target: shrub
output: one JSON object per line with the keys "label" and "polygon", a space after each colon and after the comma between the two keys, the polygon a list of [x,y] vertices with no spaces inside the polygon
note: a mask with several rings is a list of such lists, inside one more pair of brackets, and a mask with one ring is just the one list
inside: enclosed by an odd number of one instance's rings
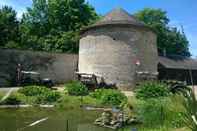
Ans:
{"label": "shrub", "polygon": [[103,97],[104,92],[107,92],[107,89],[96,89],[95,91],[90,94],[90,96],[97,99],[101,99],[102,95]]}
{"label": "shrub", "polygon": [[147,81],[149,82],[145,82],[141,84],[137,87],[136,93],[136,97],[142,99],[156,98],[161,97],[165,97],[169,95],[170,93],[170,92],[167,85],[163,83],[154,81]]}
{"label": "shrub", "polygon": [[22,102],[21,101],[16,95],[12,95],[10,96],[1,103],[1,104],[12,105],[18,105]]}
{"label": "shrub", "polygon": [[65,91],[66,89],[69,95],[80,96],[84,96],[88,94],[88,88],[80,82],[78,81],[72,81],[72,82],[65,85]]}
{"label": "shrub", "polygon": [[46,92],[50,92],[51,90],[45,87],[41,86],[26,86],[22,88],[20,88],[18,92],[23,94],[27,96],[36,96],[42,94]]}
{"label": "shrub", "polygon": [[138,102],[136,106],[135,104],[136,111],[134,112],[137,112],[137,116],[141,119],[144,125],[144,126],[152,128],[159,127],[165,125],[172,128],[179,128],[184,127],[183,122],[181,117],[181,113],[184,111],[183,108],[178,107],[181,106],[181,102],[176,100],[175,102],[174,99],[175,98],[167,97],[165,98],[151,99],[145,100],[147,101],[142,100],[138,100]]}
{"label": "shrub", "polygon": [[47,92],[49,93],[44,93],[37,96],[35,102],[37,104],[43,104],[56,102],[60,97],[60,94],[57,92]]}
{"label": "shrub", "polygon": [[38,104],[42,104],[51,103],[56,101],[61,97],[59,92],[52,91],[52,90],[45,87],[39,86],[28,86],[24,87],[20,89],[19,88],[19,93],[26,95],[24,96],[35,97],[35,103]]}
{"label": "shrub", "polygon": [[197,100],[195,92],[192,90],[187,90],[189,91],[184,91],[182,92],[184,97],[183,105],[186,111],[182,114],[182,116],[185,126],[186,126],[192,130],[192,131],[196,131],[197,129]]}
{"label": "shrub", "polygon": [[124,94],[117,90],[109,89],[96,89],[98,90],[94,90],[96,91],[92,93],[91,94],[90,96],[97,99],[101,101],[102,104],[109,105],[117,106],[121,104],[127,100],[127,98]]}
{"label": "shrub", "polygon": [[172,91],[173,94],[183,92],[181,91],[186,91],[190,89],[185,83],[181,81],[171,80],[163,80],[162,82],[168,85],[168,87],[171,93]]}

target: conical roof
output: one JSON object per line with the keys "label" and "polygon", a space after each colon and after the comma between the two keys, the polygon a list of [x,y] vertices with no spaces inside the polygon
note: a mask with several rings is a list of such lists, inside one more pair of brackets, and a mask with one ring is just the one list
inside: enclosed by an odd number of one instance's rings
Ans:
{"label": "conical roof", "polygon": [[110,25],[131,25],[143,27],[147,27],[146,26],[143,22],[139,21],[133,16],[131,15],[127,12],[121,8],[116,8],[114,9],[110,12],[106,14],[103,18],[94,24],[82,30],[82,32],[86,31],[92,28],[103,26]]}
{"label": "conical roof", "polygon": [[121,8],[116,8],[114,9],[106,15],[103,17],[105,18],[103,18],[95,24],[93,25],[97,25],[112,24],[130,24],[140,26],[145,26],[144,23],[143,23],[139,21],[133,16],[131,15],[127,12]]}

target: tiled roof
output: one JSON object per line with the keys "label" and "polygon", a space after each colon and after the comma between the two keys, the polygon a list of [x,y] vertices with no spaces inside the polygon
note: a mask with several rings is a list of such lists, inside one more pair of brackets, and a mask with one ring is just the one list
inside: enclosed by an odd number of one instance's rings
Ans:
{"label": "tiled roof", "polygon": [[197,60],[195,59],[193,59],[188,57],[174,56],[162,57],[164,56],[159,56],[159,63],[166,68],[175,69],[186,69],[197,70]]}

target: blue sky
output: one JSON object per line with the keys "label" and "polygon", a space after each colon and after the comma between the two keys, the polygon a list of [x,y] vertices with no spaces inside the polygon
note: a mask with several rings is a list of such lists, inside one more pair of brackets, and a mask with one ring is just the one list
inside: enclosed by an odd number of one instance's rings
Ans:
{"label": "blue sky", "polygon": [[[171,26],[175,26],[179,28],[180,28],[180,25],[183,25],[185,32],[190,43],[190,50],[193,56],[193,57],[197,57],[197,18],[195,13],[197,13],[197,0],[85,0],[87,1],[94,7],[99,14],[103,15],[112,9],[116,7],[120,7],[126,10],[130,13],[134,13],[146,7],[156,8],[160,8],[168,12],[167,13],[167,14],[171,21],[170,24]],[[22,13],[26,11],[26,7],[30,7],[32,2],[31,0],[0,0],[0,6],[5,5],[9,5],[13,7],[18,13],[18,17],[21,17]]]}

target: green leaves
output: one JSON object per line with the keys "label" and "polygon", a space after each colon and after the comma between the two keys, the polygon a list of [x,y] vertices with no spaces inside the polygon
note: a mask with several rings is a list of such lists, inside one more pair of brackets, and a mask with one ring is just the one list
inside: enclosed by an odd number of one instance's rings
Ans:
{"label": "green leaves", "polygon": [[61,96],[59,92],[53,91],[52,90],[42,86],[27,86],[25,87],[24,87],[20,89],[19,88],[19,93],[23,94],[28,97],[30,98],[34,98],[35,100],[34,102],[37,104],[43,104],[56,102]]}
{"label": "green leaves", "polygon": [[186,112],[185,112],[182,114],[185,125],[193,131],[196,131],[197,129],[197,101],[196,96],[193,90],[186,90],[188,91],[184,91],[182,92],[184,97],[183,105],[184,105]]}
{"label": "green leaves", "polygon": [[93,92],[92,92],[90,96],[96,99],[101,101],[102,104],[115,106],[119,106],[125,102],[127,101],[127,97],[124,94],[117,90],[113,89],[97,89]]}
{"label": "green leaves", "polygon": [[136,93],[136,97],[140,99],[145,99],[143,100],[154,98],[164,97],[169,96],[170,92],[168,89],[167,85],[163,83],[151,81],[146,81],[148,82],[145,82],[141,84],[137,87]]}
{"label": "green leaves", "polygon": [[72,82],[65,85],[65,89],[68,93],[70,95],[79,96],[83,96],[88,94],[88,88],[80,82],[78,81],[72,81]]}
{"label": "green leaves", "polygon": [[163,54],[163,51],[166,50],[166,53],[169,55],[174,55],[189,56],[191,55],[188,48],[189,44],[189,43],[184,33],[183,28],[181,33],[176,27],[171,28],[168,24],[170,21],[168,17],[166,12],[161,10],[162,9],[156,9],[146,8],[140,11],[135,14],[136,18],[137,18],[141,21],[142,21],[148,26],[154,30],[157,35],[157,42],[158,50],[160,54]]}
{"label": "green leaves", "polygon": [[88,25],[94,21],[98,19],[98,17],[94,9],[88,4],[83,0],[33,0],[32,8],[28,8],[27,12],[23,16],[21,24],[22,40],[21,39],[22,44],[26,49],[30,49],[43,51],[56,52],[61,52],[76,53],[78,52],[79,30],[83,27]]}
{"label": "green leaves", "polygon": [[18,30],[19,22],[17,20],[16,15],[16,11],[15,11],[10,7],[6,6],[2,6],[4,7],[0,8],[0,47],[9,48],[18,48],[18,44],[19,36],[18,38],[19,33]]}

